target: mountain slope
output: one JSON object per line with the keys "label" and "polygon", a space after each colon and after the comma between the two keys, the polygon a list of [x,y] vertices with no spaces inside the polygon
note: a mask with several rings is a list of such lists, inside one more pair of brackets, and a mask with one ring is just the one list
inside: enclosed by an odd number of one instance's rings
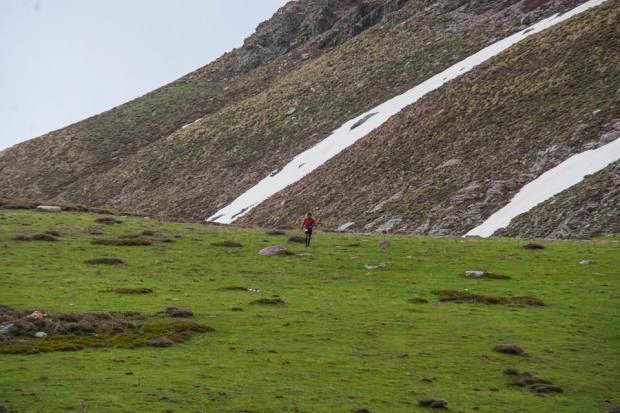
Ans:
{"label": "mountain slope", "polygon": [[268,225],[278,225],[295,222],[301,211],[311,208],[321,217],[324,225],[333,228],[348,222],[354,222],[353,230],[387,230],[444,235],[465,233],[507,202],[523,185],[573,154],[598,145],[598,138],[608,130],[620,107],[620,97],[613,86],[620,83],[619,7],[616,0],[518,44],[501,55],[425,98],[393,118],[379,129],[298,183],[277,194],[240,221]]}
{"label": "mountain slope", "polygon": [[[200,87],[203,71],[121,107],[127,112],[136,111],[141,117],[108,112],[102,116],[113,122],[126,119],[126,125],[111,126],[94,118],[78,125],[82,134],[70,128],[4,152],[0,158],[0,176],[10,184],[0,190],[0,195],[43,196],[54,200],[134,210],[145,213],[203,218],[233,199],[271,171],[282,166],[297,153],[322,139],[345,118],[355,115],[395,94],[406,90],[445,67],[472,53],[496,38],[518,30],[524,17],[533,18],[573,6],[573,1],[552,2],[508,1],[485,3],[462,1],[443,1],[431,3],[420,1],[373,1],[365,4],[386,14],[380,23],[357,35],[358,25],[336,21],[327,32],[347,33],[355,37],[314,59],[283,71],[279,65],[286,55],[231,81]],[[220,106],[209,110],[210,97],[193,98],[198,89],[210,93],[221,90]],[[163,99],[165,103],[155,111],[148,105],[160,94],[177,94],[178,100]],[[312,1],[301,1],[299,6],[308,14]],[[272,44],[273,40],[263,35],[257,45]],[[155,117],[157,121],[139,122],[146,115]],[[155,128],[152,123],[165,121],[167,127]],[[181,127],[200,117],[204,119],[186,128]],[[342,8],[351,2],[335,1]],[[209,65],[204,71],[209,71],[218,65]],[[325,28],[334,22],[326,21]]]}
{"label": "mountain slope", "polygon": [[[209,116],[230,104],[256,94],[265,89],[276,79],[306,61],[325,52],[378,22],[385,14],[397,11],[401,1],[387,1],[385,6],[373,1],[335,1],[307,0],[302,2],[290,2],[282,8],[267,22],[262,23],[254,34],[245,41],[243,47],[226,54],[212,63],[170,84],[116,108],[36,139],[22,143],[0,153],[0,177],[5,184],[0,189],[0,195],[44,197],[87,202],[93,200],[84,195],[98,190],[85,180],[95,177],[126,161],[139,150],[165,137],[200,118]],[[106,199],[101,199],[100,205],[106,204]]]}
{"label": "mountain slope", "polygon": [[588,177],[582,182],[534,208],[530,211],[515,218],[508,227],[503,230],[498,231],[498,235],[525,238],[587,238],[607,233],[620,233],[620,214],[618,214],[618,205],[620,205],[620,160],[601,171]]}

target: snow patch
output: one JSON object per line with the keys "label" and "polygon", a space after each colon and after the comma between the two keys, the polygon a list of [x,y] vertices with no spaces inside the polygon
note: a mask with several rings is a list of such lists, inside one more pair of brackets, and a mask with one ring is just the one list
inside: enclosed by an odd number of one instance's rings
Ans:
{"label": "snow patch", "polygon": [[582,181],[586,176],[597,172],[612,163],[620,159],[620,138],[612,142],[593,150],[588,150],[572,156],[557,166],[547,171],[531,182],[525,185],[512,199],[508,204],[496,212],[480,225],[468,232],[465,236],[472,236],[489,237],[499,229],[508,226],[513,218],[528,211],[539,204]]}
{"label": "snow patch", "polygon": [[526,29],[490,45],[421,83],[404,93],[393,98],[346,122],[318,144],[299,154],[279,171],[266,177],[225,207],[205,220],[227,224],[246,214],[254,207],[285,188],[301,179],[378,127],[406,107],[414,103],[427,94],[437,89],[447,82],[458,77],[522,40],[600,4],[607,0],[590,0],[563,14],[557,14],[542,20]]}

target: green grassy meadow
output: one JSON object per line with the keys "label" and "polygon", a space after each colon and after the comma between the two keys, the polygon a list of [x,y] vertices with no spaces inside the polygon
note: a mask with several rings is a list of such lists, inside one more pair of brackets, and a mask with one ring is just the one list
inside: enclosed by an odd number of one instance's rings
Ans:
{"label": "green grassy meadow", "polygon": [[[0,406],[12,412],[357,412],[428,412],[417,401],[426,396],[447,400],[449,412],[607,412],[609,400],[620,405],[620,239],[616,237],[586,241],[542,241],[545,250],[523,250],[524,240],[441,238],[390,236],[387,249],[378,244],[385,236],[316,233],[312,247],[287,243],[288,235],[266,235],[266,231],[185,223],[167,223],[123,216],[119,225],[101,225],[94,222],[98,215],[78,213],[45,213],[23,210],[0,210],[0,304],[19,309],[42,309],[49,312],[132,311],[154,314],[172,306],[192,308],[195,321],[214,329],[171,347],[101,348],[33,354],[2,354],[0,344]],[[542,307],[441,302],[433,291],[445,288],[492,296],[534,296],[546,302]],[[563,388],[562,394],[541,396],[511,384],[502,372],[509,368],[528,371]],[[112,246],[91,244],[92,239],[136,234],[152,229],[151,246]],[[59,231],[59,242],[14,241],[12,235]],[[276,244],[286,245],[292,252],[312,255],[263,257],[256,253],[261,247]],[[480,269],[512,277],[508,279],[479,280],[462,277],[462,271]],[[525,349],[526,355],[505,355],[492,350],[499,343],[517,343]],[[127,264],[122,266],[88,265],[85,260],[117,256]],[[116,288],[151,288],[153,294],[131,295],[114,293]],[[251,301],[278,295],[286,305],[255,305]],[[231,248],[210,245],[227,240],[240,242],[243,247]],[[365,264],[385,262],[385,268],[367,270]],[[253,288],[261,292],[225,290],[229,287]],[[94,227],[103,229],[104,235],[90,235]],[[411,303],[412,298],[425,298],[429,303]]]}

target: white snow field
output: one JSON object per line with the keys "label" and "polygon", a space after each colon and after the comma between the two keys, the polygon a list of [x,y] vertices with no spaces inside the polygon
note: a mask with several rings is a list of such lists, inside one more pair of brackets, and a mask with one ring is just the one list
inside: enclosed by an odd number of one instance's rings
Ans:
{"label": "white snow field", "polygon": [[279,171],[274,171],[228,205],[205,220],[227,224],[244,215],[263,201],[292,184],[300,180],[333,157],[381,125],[394,115],[432,91],[437,89],[446,83],[466,73],[476,66],[493,57],[522,40],[605,2],[607,0],[590,0],[562,14],[556,14],[506,38],[490,45],[421,83],[404,93],[389,100],[346,122],[318,144],[299,154]]}
{"label": "white snow field", "polygon": [[468,232],[465,236],[472,236],[489,237],[499,229],[507,226],[514,217],[526,212],[557,194],[582,181],[586,175],[595,173],[612,163],[620,159],[620,138],[593,150],[588,150],[572,156],[555,167],[547,171],[531,182],[525,185],[511,200],[508,204],[490,216],[485,222]]}

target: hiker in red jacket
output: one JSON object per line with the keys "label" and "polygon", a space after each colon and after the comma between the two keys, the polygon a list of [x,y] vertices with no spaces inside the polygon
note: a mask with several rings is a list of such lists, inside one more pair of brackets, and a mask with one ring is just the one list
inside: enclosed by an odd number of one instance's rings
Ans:
{"label": "hiker in red jacket", "polygon": [[305,244],[307,248],[310,244],[312,233],[313,228],[316,224],[315,220],[310,212],[309,211],[305,217],[304,216],[302,227],[305,233]]}

